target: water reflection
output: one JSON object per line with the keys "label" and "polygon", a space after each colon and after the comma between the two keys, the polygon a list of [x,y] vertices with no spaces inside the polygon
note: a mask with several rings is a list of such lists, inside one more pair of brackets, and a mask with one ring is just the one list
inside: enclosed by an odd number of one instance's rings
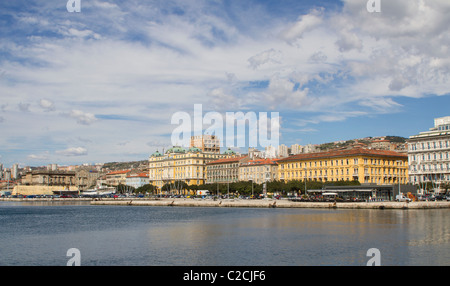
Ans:
{"label": "water reflection", "polygon": [[65,250],[74,247],[79,248],[82,255],[82,265],[359,265],[365,265],[369,259],[366,255],[368,249],[377,248],[381,251],[381,265],[450,265],[450,224],[445,222],[450,210],[357,210],[214,208],[84,206],[78,205],[60,206],[0,204],[0,228],[2,232],[0,239],[0,265],[65,265]]}
{"label": "water reflection", "polygon": [[370,248],[378,248],[382,252],[382,265],[445,265],[449,265],[450,259],[446,253],[441,253],[439,258],[424,260],[420,257],[424,250],[413,247],[423,244],[449,247],[450,243],[449,234],[449,226],[445,224],[445,215],[449,213],[445,210],[415,211],[393,210],[296,210],[294,211],[282,211],[269,214],[265,211],[258,215],[253,214],[247,217],[224,217],[173,224],[147,230],[152,246],[163,244],[172,246],[168,251],[175,248],[194,260],[182,261],[195,264],[222,265],[297,265],[363,265],[367,262],[366,251]]}

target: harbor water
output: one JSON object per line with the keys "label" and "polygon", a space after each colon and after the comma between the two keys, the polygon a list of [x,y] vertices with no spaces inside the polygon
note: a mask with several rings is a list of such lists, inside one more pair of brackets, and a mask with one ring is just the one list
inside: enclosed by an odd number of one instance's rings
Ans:
{"label": "harbor water", "polygon": [[449,209],[408,210],[334,209],[314,209],[183,207],[127,206],[94,206],[84,202],[76,203],[0,202],[0,265],[46,265],[65,266],[71,257],[66,254],[68,250],[74,248],[79,250],[81,266],[101,265],[178,266],[316,266],[364,266],[371,258],[367,253],[369,249],[378,248],[381,265],[417,266],[432,265],[450,265],[450,238]]}

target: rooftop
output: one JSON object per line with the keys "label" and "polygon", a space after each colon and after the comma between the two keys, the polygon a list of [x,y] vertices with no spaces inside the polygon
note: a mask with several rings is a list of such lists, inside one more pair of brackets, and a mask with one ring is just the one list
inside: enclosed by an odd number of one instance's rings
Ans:
{"label": "rooftop", "polygon": [[123,170],[119,171],[114,171],[107,174],[107,175],[111,175],[124,174],[128,173],[132,170]]}
{"label": "rooftop", "polygon": [[238,162],[243,159],[249,156],[238,156],[240,157],[225,158],[212,161],[207,163],[207,165],[221,164],[226,163]]}
{"label": "rooftop", "polygon": [[408,158],[407,154],[403,154],[395,151],[379,150],[359,148],[352,148],[354,149],[323,152],[301,154],[295,155],[285,158],[278,160],[278,162],[294,161],[299,160],[305,160],[326,158],[337,157],[359,156],[362,155],[366,156],[391,157],[395,157],[404,159]]}

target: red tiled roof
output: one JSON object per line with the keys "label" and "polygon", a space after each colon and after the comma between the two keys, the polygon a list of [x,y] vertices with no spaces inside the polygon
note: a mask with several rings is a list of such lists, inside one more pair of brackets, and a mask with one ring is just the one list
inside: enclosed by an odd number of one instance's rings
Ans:
{"label": "red tiled roof", "polygon": [[105,175],[109,175],[124,174],[129,173],[131,170],[124,170],[120,171],[114,171],[107,174]]}
{"label": "red tiled roof", "polygon": [[400,158],[407,159],[408,155],[393,151],[378,150],[359,148],[352,148],[354,149],[323,152],[315,153],[298,154],[279,160],[279,162],[291,161],[296,160],[303,160],[325,158],[333,157],[356,156],[360,155],[373,156],[379,156],[396,157]]}
{"label": "red tiled roof", "polygon": [[239,162],[240,160],[245,158],[249,156],[241,156],[239,157],[225,158],[212,161],[207,163],[207,165],[218,164],[224,163]]}
{"label": "red tiled roof", "polygon": [[136,174],[131,174],[127,176],[127,178],[138,177],[149,177],[149,174],[147,173],[140,173]]}
{"label": "red tiled roof", "polygon": [[257,159],[246,162],[245,165],[267,165],[271,164],[273,165],[278,164],[279,159],[274,159],[267,158],[263,159]]}

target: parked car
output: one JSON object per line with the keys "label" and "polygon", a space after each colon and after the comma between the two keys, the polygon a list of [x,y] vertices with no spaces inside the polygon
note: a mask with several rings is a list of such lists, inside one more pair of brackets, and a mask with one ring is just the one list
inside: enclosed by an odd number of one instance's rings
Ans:
{"label": "parked car", "polygon": [[446,200],[446,197],[443,195],[439,195],[435,196],[435,199],[439,201],[444,200]]}
{"label": "parked car", "polygon": [[396,201],[401,202],[405,202],[403,201],[410,202],[411,200],[411,199],[407,197],[406,197],[403,195],[397,195],[395,199]]}

